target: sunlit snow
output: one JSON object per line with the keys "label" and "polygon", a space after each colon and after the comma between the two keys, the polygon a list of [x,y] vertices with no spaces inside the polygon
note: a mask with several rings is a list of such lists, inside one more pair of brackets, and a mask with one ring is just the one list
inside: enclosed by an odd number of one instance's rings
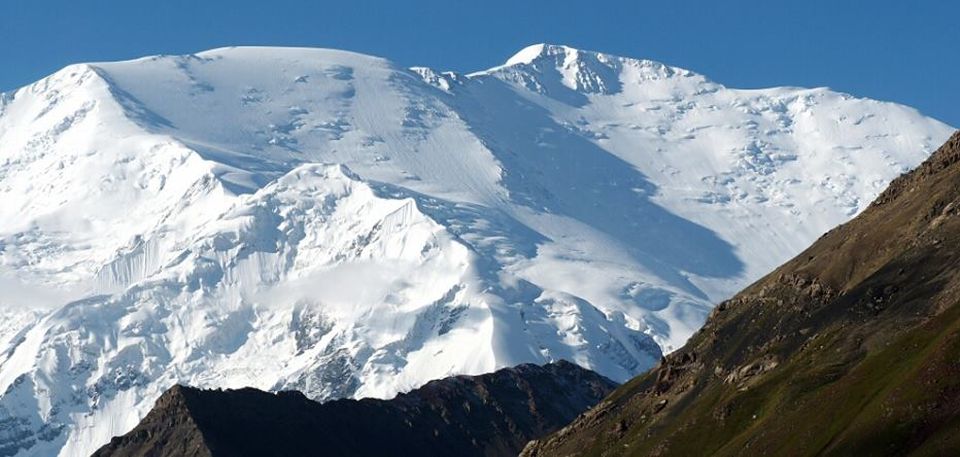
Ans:
{"label": "sunlit snow", "polygon": [[487,372],[516,363],[569,359],[621,382],[641,372],[696,331],[714,305],[792,256],[827,230],[860,212],[891,179],[919,163],[951,133],[951,128],[909,108],[820,89],[733,90],[681,68],[558,46],[536,45],[525,49],[499,67],[469,75],[398,67],[386,60],[342,51],[280,48],[225,48],[187,56],[158,56],[126,62],[73,65],[14,93],[0,96],[0,303],[0,455],[84,455],[133,426],[163,390],[178,382],[199,386],[302,390],[314,398],[389,396],[450,374]]}

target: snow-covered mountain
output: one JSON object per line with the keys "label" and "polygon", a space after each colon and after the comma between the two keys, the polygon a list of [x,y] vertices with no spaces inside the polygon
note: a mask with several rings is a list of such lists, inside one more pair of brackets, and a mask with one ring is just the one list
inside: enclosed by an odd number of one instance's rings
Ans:
{"label": "snow-covered mountain", "polygon": [[867,205],[892,178],[916,165],[953,130],[906,107],[819,89],[734,90],[677,67],[557,46],[536,44],[519,52],[500,67],[466,75],[421,68],[405,69],[379,58],[328,49],[228,48],[186,56],[159,56],[124,62],[74,65],[0,100],[0,313],[0,455],[83,455],[134,426],[161,392],[178,381],[197,386],[303,390],[314,398],[388,396],[453,373],[476,374],[523,362],[569,359],[621,382],[645,369],[696,331],[715,301],[726,298]]}

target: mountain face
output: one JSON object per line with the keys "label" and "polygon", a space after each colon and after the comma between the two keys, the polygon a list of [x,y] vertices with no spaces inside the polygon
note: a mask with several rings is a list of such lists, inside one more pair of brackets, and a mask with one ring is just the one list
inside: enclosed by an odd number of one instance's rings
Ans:
{"label": "mountain face", "polygon": [[606,455],[667,456],[697,455],[734,456],[960,455],[960,223],[960,131],[919,167],[896,180],[856,219],[826,234],[803,253],[717,308],[705,325],[686,345],[666,357],[657,368],[629,382],[588,413],[558,433],[526,447],[525,456]]}
{"label": "mountain face", "polygon": [[164,390],[178,383],[207,387],[299,390],[316,400],[390,396],[452,374],[477,374],[523,363],[568,359],[620,382],[637,375],[686,341],[718,302],[796,253],[825,231],[857,214],[896,175],[920,163],[952,130],[904,106],[861,99],[823,89],[734,90],[689,71],[657,63],[549,45],[527,47],[502,66],[469,75],[398,66],[379,58],[319,49],[229,48],[185,56],[159,56],[124,62],[74,65],[0,99],[0,296],[4,315],[0,334],[0,455],[85,455],[138,422]]}
{"label": "mountain face", "polygon": [[479,376],[459,376],[431,382],[420,388],[390,400],[337,400],[320,404],[295,391],[273,394],[254,389],[205,391],[177,385],[164,393],[139,425],[124,436],[115,438],[93,455],[99,457],[168,456],[172,457],[207,456],[382,456],[387,455],[507,457],[516,455],[529,440],[556,430],[598,402],[617,386],[614,382],[569,362],[563,361],[542,366],[527,364]]}

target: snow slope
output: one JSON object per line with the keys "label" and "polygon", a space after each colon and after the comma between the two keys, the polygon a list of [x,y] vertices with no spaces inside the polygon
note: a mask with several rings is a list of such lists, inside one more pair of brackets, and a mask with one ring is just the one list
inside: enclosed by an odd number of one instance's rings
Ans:
{"label": "snow slope", "polygon": [[715,301],[725,298],[861,210],[894,177],[917,164],[953,130],[906,107],[819,89],[730,90],[693,72],[656,63],[549,45],[528,46],[498,68],[466,75],[421,68],[405,69],[379,58],[332,50],[277,48],[227,48],[186,56],[157,56],[126,62],[75,65],[0,99],[0,279],[4,320],[0,331],[0,455],[84,455],[135,424],[162,391],[177,381],[198,386],[302,390],[314,398],[388,396],[453,373],[475,374],[518,363],[568,359],[622,381],[649,367],[695,332]]}

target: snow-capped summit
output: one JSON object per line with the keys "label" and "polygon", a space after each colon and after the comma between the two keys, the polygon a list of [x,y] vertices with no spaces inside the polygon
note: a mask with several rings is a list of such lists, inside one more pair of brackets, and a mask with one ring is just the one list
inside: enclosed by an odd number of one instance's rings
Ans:
{"label": "snow-capped summit", "polygon": [[591,51],[585,51],[562,45],[537,44],[526,47],[513,56],[502,66],[476,74],[493,74],[505,79],[521,83],[529,88],[542,93],[549,91],[549,86],[559,84],[565,88],[581,94],[615,94],[623,90],[624,84],[638,84],[644,81],[675,77],[699,77],[699,75],[684,69],[672,67],[653,61],[627,58]]}
{"label": "snow-capped summit", "polygon": [[696,331],[714,304],[791,256],[828,229],[856,214],[895,176],[919,163],[952,129],[907,107],[816,89],[731,90],[692,72],[658,63],[539,44],[517,53],[506,65],[469,75],[399,67],[386,60],[342,51],[294,48],[223,48],[185,56],[160,56],[120,62],[74,65],[0,99],[0,284],[4,320],[0,331],[0,455],[83,455],[133,426],[162,391],[177,382],[203,387],[298,389],[317,399],[391,395],[453,373],[476,374],[523,362],[569,359],[619,381],[641,372]]}
{"label": "snow-capped summit", "polygon": [[528,46],[522,49],[508,59],[505,63],[506,66],[521,65],[530,65],[536,60],[552,54],[566,55],[569,50],[574,52],[578,51],[563,45],[552,45],[544,43],[539,43]]}

